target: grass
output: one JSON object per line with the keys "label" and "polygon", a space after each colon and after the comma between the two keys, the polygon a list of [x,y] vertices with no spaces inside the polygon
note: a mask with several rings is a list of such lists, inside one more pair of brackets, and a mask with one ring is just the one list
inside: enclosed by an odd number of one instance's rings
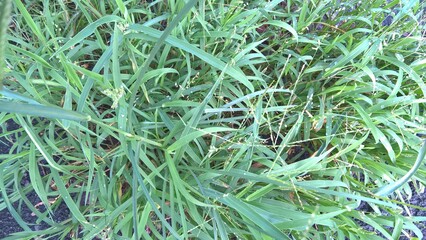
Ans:
{"label": "grass", "polygon": [[[404,236],[424,238],[417,224],[425,217],[410,216],[407,196],[425,190],[426,168],[422,163],[426,149],[423,138],[426,130],[425,120],[426,86],[424,82],[426,61],[424,4],[417,1],[270,1],[102,1],[78,1],[14,0],[10,23],[0,26],[5,54],[0,56],[6,63],[0,106],[0,118],[3,128],[9,119],[18,123],[20,128],[14,131],[3,131],[2,137],[14,142],[9,154],[0,155],[0,210],[8,209],[24,230],[6,239],[63,239],[67,236],[77,239],[344,239],[381,239],[377,233],[388,239]],[[28,205],[41,222],[47,223],[50,228],[33,232],[12,203]],[[71,212],[69,219],[60,223],[53,222],[52,213],[63,202]],[[34,190],[47,210],[36,209],[25,195]],[[365,201],[374,209],[370,212],[356,210]],[[20,183],[27,172],[32,184],[24,187]],[[373,226],[373,231],[363,228],[361,222]]]}

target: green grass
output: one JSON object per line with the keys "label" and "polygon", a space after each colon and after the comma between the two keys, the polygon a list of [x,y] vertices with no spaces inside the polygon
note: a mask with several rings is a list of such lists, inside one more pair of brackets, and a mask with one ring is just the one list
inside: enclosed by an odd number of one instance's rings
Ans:
{"label": "green grass", "polygon": [[[424,238],[416,224],[425,218],[401,214],[413,192],[407,183],[412,182],[417,192],[423,192],[426,181],[426,167],[422,164],[426,148],[420,135],[425,133],[426,85],[424,81],[426,60],[424,3],[417,1],[308,1],[144,1],[80,1],[14,0],[12,6],[11,23],[0,26],[0,33],[7,28],[5,55],[0,55],[6,64],[0,102],[0,120],[4,131],[5,121],[14,120],[21,128],[0,135],[13,142],[10,153],[0,155],[0,210],[8,209],[24,229],[6,239],[63,238],[68,235],[76,239],[306,239],[379,239],[377,233],[389,239],[404,236]],[[14,202],[30,206],[39,221],[47,223],[51,228],[33,232],[15,207]],[[55,224],[51,214],[63,201],[72,213],[66,221]],[[48,210],[42,211],[34,207],[25,195],[34,190]],[[365,212],[356,210],[362,201],[369,203],[375,211]],[[28,187],[19,184],[26,173],[32,183]],[[362,229],[360,222],[370,224],[375,232]],[[394,16],[392,24],[382,25],[388,15]]]}

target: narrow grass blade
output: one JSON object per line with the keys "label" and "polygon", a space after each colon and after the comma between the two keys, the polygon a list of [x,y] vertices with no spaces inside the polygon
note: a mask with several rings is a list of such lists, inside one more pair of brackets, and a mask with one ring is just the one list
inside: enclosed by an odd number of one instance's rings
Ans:
{"label": "narrow grass blade", "polygon": [[176,150],[184,146],[189,144],[189,143],[197,138],[207,134],[209,134],[217,132],[225,132],[236,131],[236,129],[221,127],[213,127],[209,128],[206,128],[202,130],[197,130],[186,135],[180,138],[166,149],[170,152]]}
{"label": "narrow grass blade", "polygon": [[388,185],[384,186],[377,190],[376,195],[379,196],[387,196],[393,193],[394,192],[404,184],[408,182],[410,179],[417,171],[422,164],[426,154],[426,140],[424,140],[423,144],[420,150],[417,158],[415,163],[411,169],[401,178],[395,182]]}
{"label": "narrow grass blade", "polygon": [[221,196],[217,193],[210,190],[206,192],[208,195],[212,195],[220,202],[236,210],[240,214],[252,220],[254,224],[256,224],[265,234],[270,236],[276,239],[291,239],[279,230],[279,229],[266,219],[251,209],[246,203],[241,200],[236,198],[230,194],[226,194]]}
{"label": "narrow grass blade", "polygon": [[12,91],[5,87],[4,87],[0,90],[0,94],[8,98],[13,99],[24,101],[30,104],[40,105],[40,103],[31,98],[25,96],[17,92]]}
{"label": "narrow grass blade", "polygon": [[177,187],[179,191],[186,200],[190,202],[199,206],[206,207],[211,207],[211,205],[202,202],[194,198],[185,187],[185,185],[179,174],[174,162],[169,153],[165,153],[166,162],[172,178],[175,182],[175,186]]}
{"label": "narrow grass blade", "polygon": [[424,81],[417,72],[414,71],[411,67],[397,59],[396,57],[380,56],[376,56],[377,58],[387,62],[394,65],[398,67],[408,74],[418,85],[423,93],[423,95],[426,99],[426,85]]}
{"label": "narrow grass blade", "polygon": [[[32,185],[34,188],[34,190],[37,194],[45,206],[49,206],[49,202],[47,198],[47,193],[44,188],[42,178],[40,175],[38,163],[35,154],[35,145],[31,143],[30,147],[29,158],[29,175]],[[47,210],[51,213],[52,213],[51,208],[47,207]]]}
{"label": "narrow grass blade", "polygon": [[395,216],[395,221],[394,228],[392,232],[392,239],[400,239],[401,233],[403,228],[404,220],[399,216]]}
{"label": "narrow grass blade", "polygon": [[29,227],[25,222],[20,215],[15,209],[11,202],[9,196],[8,198],[7,188],[5,184],[3,176],[5,171],[7,171],[6,166],[2,165],[0,165],[0,191],[2,196],[2,200],[5,204],[9,212],[14,218],[20,227],[27,231],[32,231]]}
{"label": "narrow grass blade", "polygon": [[47,41],[41,30],[37,24],[34,21],[31,15],[27,10],[25,6],[23,5],[22,1],[18,0],[14,0],[14,2],[17,7],[25,20],[26,24],[28,24],[28,25],[33,33],[37,36],[37,38],[41,41],[42,45],[46,46],[47,45]]}
{"label": "narrow grass blade", "polygon": [[[130,98],[129,105],[128,114],[131,115],[132,111],[132,107],[136,98],[137,90],[140,86],[142,81],[142,78],[148,70],[149,66],[154,59],[155,56],[159,50],[161,46],[170,36],[169,36],[172,31],[178,24],[181,20],[191,9],[195,4],[198,0],[191,0],[185,4],[183,8],[173,20],[161,35],[158,35],[158,40],[151,51],[149,56],[142,67],[137,71],[137,75],[138,79],[135,82],[130,89],[131,93],[132,93]],[[142,26],[149,29],[149,27]],[[131,128],[131,121],[129,125]]]}
{"label": "narrow grass blade", "polygon": [[[88,168],[89,170],[86,188],[91,189],[95,173],[95,168],[99,168],[98,167],[95,161],[94,150],[94,149],[88,146],[92,146],[92,141],[88,134],[83,137],[81,137],[80,145],[83,151],[83,153],[85,157],[88,162]],[[84,200],[86,205],[89,201],[89,194],[86,194],[86,195]]]}
{"label": "narrow grass blade", "polygon": [[141,186],[142,192],[142,193],[145,197],[151,206],[157,216],[170,232],[176,239],[182,239],[178,233],[172,228],[163,215],[158,209],[157,206],[159,206],[155,203],[150,195],[151,195],[145,185],[141,175],[137,175],[140,188]]}
{"label": "narrow grass blade", "polygon": [[[167,43],[173,46],[195,55],[210,65],[224,72],[225,67],[227,64],[216,57],[200,49],[189,43],[179,39],[173,36],[168,36],[165,40]],[[254,91],[253,85],[248,79],[242,71],[236,67],[228,66],[226,72],[229,75],[235,79],[240,82],[245,86],[252,92]],[[144,33],[137,35],[139,34],[128,35],[136,37],[143,38],[144,34],[145,34],[151,37],[158,38],[162,36],[161,32],[152,28],[141,25],[136,24],[129,26],[129,29]]]}
{"label": "narrow grass blade", "polygon": [[373,123],[371,118],[370,117],[361,106],[355,103],[350,103],[353,107],[359,114],[367,126],[369,128],[375,139],[376,143],[381,142],[388,152],[388,154],[390,158],[394,163],[395,161],[395,153],[389,141],[380,129]]}
{"label": "narrow grass blade", "polygon": [[279,27],[284,29],[291,33],[294,36],[296,40],[298,39],[298,35],[296,30],[293,27],[286,23],[282,21],[274,20],[272,20],[265,23],[266,24],[267,24]]}
{"label": "narrow grass blade", "polygon": [[345,210],[340,210],[332,212],[321,214],[314,214],[313,212],[312,216],[306,217],[308,218],[292,220],[281,223],[275,224],[279,227],[283,229],[305,229],[311,227],[313,224],[318,225],[329,225],[331,228],[335,223],[329,220],[333,218],[340,215],[348,211],[347,209],[343,209]]}
{"label": "narrow grass blade", "polygon": [[44,59],[40,56],[34,53],[23,49],[15,46],[13,45],[9,45],[9,48],[14,51],[18,52],[25,56],[25,55],[33,59],[34,60],[38,63],[47,68],[53,68],[51,64],[50,64]]}
{"label": "narrow grass blade", "polygon": [[72,111],[62,109],[62,108],[51,106],[38,105],[22,103],[13,102],[0,100],[0,112],[18,113],[19,114],[37,116],[55,119],[63,119],[75,121],[88,121],[91,119],[89,115],[86,115]]}
{"label": "narrow grass blade", "polygon": [[94,33],[96,29],[97,28],[102,25],[107,23],[116,22],[121,22],[124,20],[123,19],[117,16],[113,15],[108,15],[110,16],[105,16],[101,18],[90,24],[82,30],[80,32],[67,42],[55,52],[51,58],[56,56],[66,50],[77,44],[81,43],[84,39]]}
{"label": "narrow grass blade", "polygon": [[86,226],[89,224],[79,209],[77,205],[72,198],[69,191],[65,185],[59,174],[57,170],[53,168],[51,168],[51,173],[55,182],[55,186],[56,185],[61,196],[67,205],[67,206],[72,214],[72,216],[82,224]]}
{"label": "narrow grass blade", "polygon": [[366,50],[367,50],[371,43],[370,39],[366,39],[362,42],[354,49],[347,54],[340,57],[335,61],[330,64],[329,68],[325,69],[326,75],[325,73],[324,77],[330,76],[335,70],[340,68],[348,63],[353,60]]}
{"label": "narrow grass blade", "polygon": [[20,124],[24,129],[33,143],[37,148],[40,152],[41,154],[51,167],[56,170],[62,172],[69,174],[71,174],[71,172],[62,166],[55,162],[52,156],[46,149],[44,145],[38,136],[33,131],[28,125],[26,121],[20,116],[17,116],[18,119]]}
{"label": "narrow grass blade", "polygon": [[[138,232],[138,202],[138,198],[137,193],[139,188],[138,187],[138,180],[137,175],[139,174],[138,171],[139,165],[138,167],[139,157],[139,152],[142,146],[142,142],[138,141],[137,144],[136,148],[134,152],[134,156],[132,158],[132,170],[133,168],[132,175],[132,204],[133,214],[132,219],[133,217],[133,225],[135,240],[137,240],[140,238]],[[131,144],[128,145],[130,151],[131,153]]]}

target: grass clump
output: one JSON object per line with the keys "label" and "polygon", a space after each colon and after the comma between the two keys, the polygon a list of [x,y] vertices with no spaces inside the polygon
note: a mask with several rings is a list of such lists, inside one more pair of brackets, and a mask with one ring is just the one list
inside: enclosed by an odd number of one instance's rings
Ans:
{"label": "grass clump", "polygon": [[[8,239],[29,239],[35,237],[137,239],[345,239],[378,238],[377,233],[384,237],[397,239],[403,235],[424,238],[415,223],[422,218],[402,216],[401,210],[412,191],[406,180],[395,188],[395,183],[405,175],[410,177],[417,191],[423,191],[426,168],[420,164],[424,157],[420,135],[425,133],[425,86],[424,4],[417,1],[282,1],[263,2],[259,1],[62,1],[54,2],[35,0],[14,3],[7,37],[5,87],[2,91],[1,123],[12,120],[21,125],[19,129],[1,134],[15,143],[8,154],[1,155],[0,171],[1,209],[8,208],[24,230]],[[14,208],[13,202],[29,205],[40,222],[46,222],[51,227],[34,232]],[[63,202],[72,213],[66,221],[57,224],[50,215]],[[34,190],[47,210],[43,211],[33,207],[25,195]],[[374,211],[366,213],[356,210],[363,201],[369,203]],[[32,184],[24,187],[20,183],[26,173]],[[362,229],[362,222],[374,227],[373,231]],[[24,111],[15,110],[21,103],[29,108]]]}

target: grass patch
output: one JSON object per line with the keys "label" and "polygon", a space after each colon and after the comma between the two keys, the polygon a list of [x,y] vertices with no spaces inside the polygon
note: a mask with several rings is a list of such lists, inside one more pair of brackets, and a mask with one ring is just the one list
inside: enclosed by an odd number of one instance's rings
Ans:
{"label": "grass patch", "polygon": [[[12,6],[11,22],[2,25],[0,30],[7,29],[4,58],[6,65],[0,103],[0,123],[11,119],[22,127],[12,132],[4,132],[1,136],[15,139],[9,154],[0,155],[0,187],[1,191],[0,210],[8,208],[25,231],[13,235],[8,239],[30,239],[36,237],[130,239],[351,239],[377,238],[377,234],[396,239],[403,235],[424,238],[415,223],[423,219],[403,216],[401,211],[406,204],[405,194],[412,195],[409,179],[422,191],[425,183],[426,169],[422,163],[425,151],[421,136],[425,135],[425,45],[424,4],[417,1],[273,1],[114,1],[16,1]],[[39,220],[48,223],[50,228],[33,232],[14,207],[13,202],[32,205],[19,196],[36,191],[47,210],[43,212],[31,206]],[[50,215],[63,201],[72,214],[65,222],[55,223]],[[371,205],[373,212],[364,212],[356,210],[364,201]],[[25,187],[20,184],[25,172],[29,175],[32,184]],[[360,223],[368,223],[370,231],[363,229]]]}

